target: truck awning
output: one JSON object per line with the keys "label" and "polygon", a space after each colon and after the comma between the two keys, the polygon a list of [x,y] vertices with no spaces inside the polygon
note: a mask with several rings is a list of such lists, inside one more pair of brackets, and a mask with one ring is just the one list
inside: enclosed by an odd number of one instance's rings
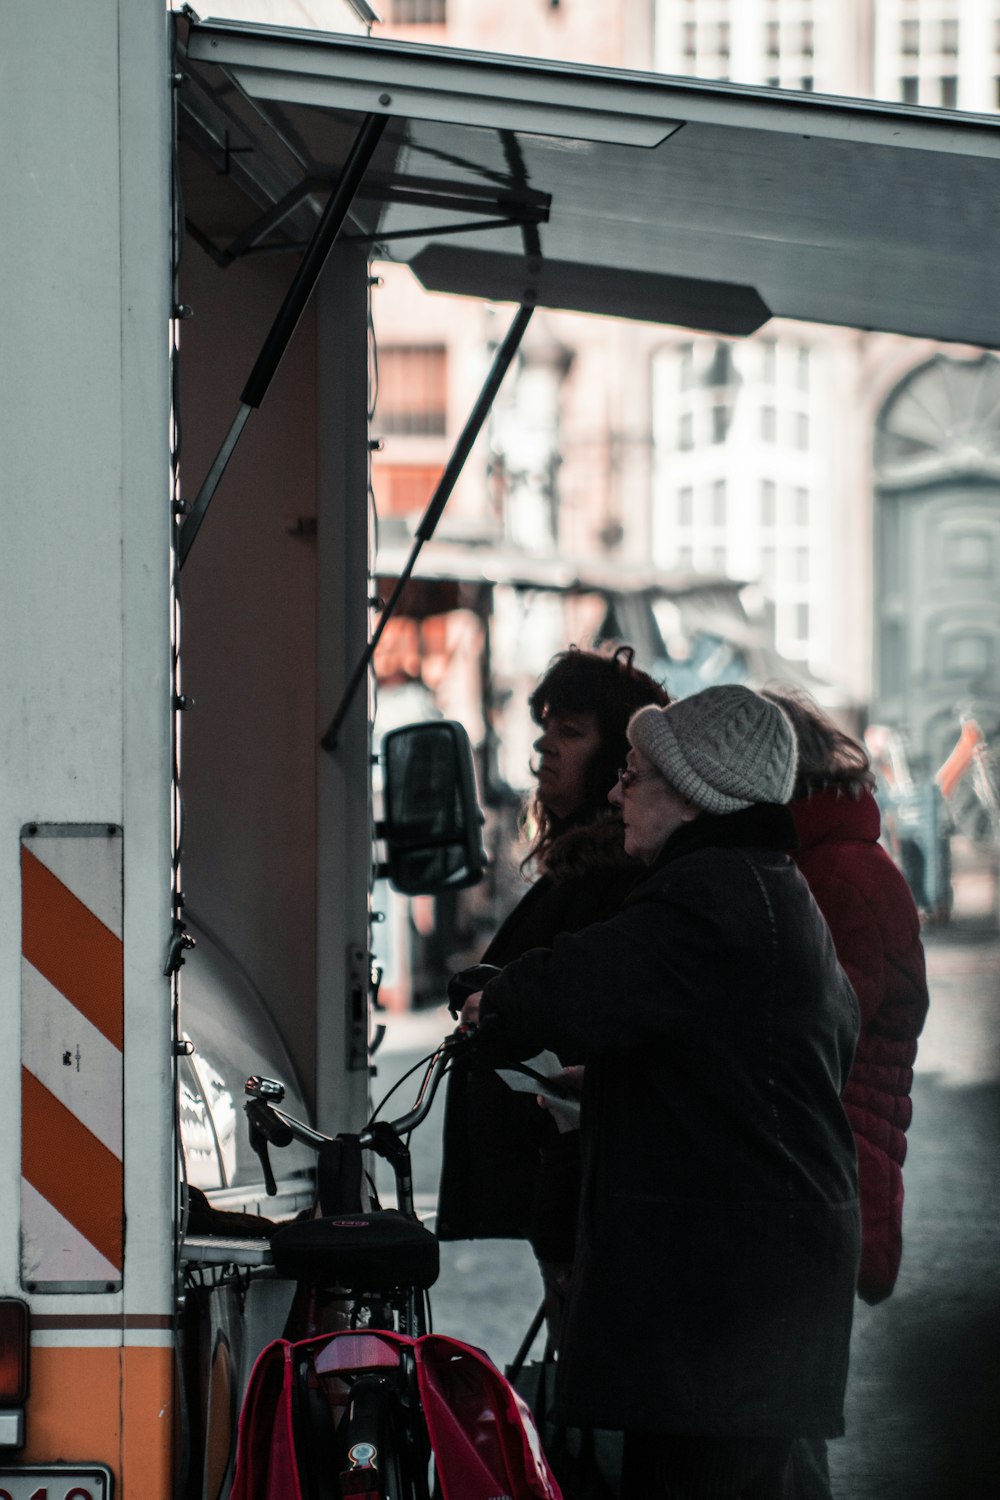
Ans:
{"label": "truck awning", "polygon": [[391,117],[355,201],[344,234],[369,241],[377,258],[406,262],[429,289],[746,335],[772,316],[1000,347],[1000,299],[994,293],[1000,250],[1000,119],[920,109],[237,23],[205,22],[185,28],[187,86],[179,90],[182,150],[192,154],[185,176],[185,212],[193,230],[219,259],[305,244],[366,114]]}

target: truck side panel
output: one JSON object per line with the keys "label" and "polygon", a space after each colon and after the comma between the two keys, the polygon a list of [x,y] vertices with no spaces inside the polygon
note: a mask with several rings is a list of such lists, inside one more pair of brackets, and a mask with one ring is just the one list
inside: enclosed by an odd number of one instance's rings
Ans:
{"label": "truck side panel", "polygon": [[[175,1179],[171,993],[162,972],[170,919],[169,461],[170,141],[167,28],[162,8],[116,0],[53,9],[15,0],[5,13],[4,86],[0,94],[0,192],[6,207],[1,256],[5,393],[0,412],[0,479],[5,527],[0,557],[0,758],[0,987],[0,1131],[5,1157],[0,1179],[0,1295],[26,1298],[32,1311],[31,1382],[22,1452],[0,1451],[0,1465],[106,1462],[122,1493],[168,1496],[172,1413],[172,1280]],[[120,828],[120,964],[122,1091],[97,1109],[106,1127],[117,1112],[123,1149],[123,1225],[96,1249],[121,1271],[99,1290],[32,1291],[21,1268],[21,1101],[28,1125],[25,1156],[44,1160],[55,1139],[38,1140],[33,1085],[22,1091],[21,980],[23,941],[22,830],[32,825]],[[47,976],[58,1009],[88,989],[94,953],[81,950],[65,972]],[[79,1204],[88,1234],[87,1201],[105,1188],[88,1178],[81,1161]]]}

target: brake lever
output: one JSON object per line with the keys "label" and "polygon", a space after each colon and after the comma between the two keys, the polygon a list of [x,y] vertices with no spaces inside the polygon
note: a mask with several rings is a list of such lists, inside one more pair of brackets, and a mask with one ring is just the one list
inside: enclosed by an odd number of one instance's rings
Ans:
{"label": "brake lever", "polygon": [[265,1099],[256,1097],[248,1100],[244,1107],[248,1117],[250,1145],[260,1160],[268,1197],[277,1195],[277,1187],[269,1157],[268,1144],[270,1140],[280,1147],[287,1146],[294,1139],[291,1129],[272,1114]]}
{"label": "brake lever", "polygon": [[249,1125],[249,1136],[251,1147],[258,1156],[264,1177],[266,1192],[268,1196],[277,1196],[277,1186],[270,1162],[267,1137],[252,1117]]}

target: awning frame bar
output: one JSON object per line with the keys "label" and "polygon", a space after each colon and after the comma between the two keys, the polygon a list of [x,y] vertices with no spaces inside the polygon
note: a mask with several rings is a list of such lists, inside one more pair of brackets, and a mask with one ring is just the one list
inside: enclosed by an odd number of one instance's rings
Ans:
{"label": "awning frame bar", "polygon": [[371,663],[387,624],[394,613],[424,544],[433,534],[475,442],[481,431],[503,379],[518,350],[534,309],[532,305],[521,305],[495,355],[491,368],[416,531],[412,548],[391,595],[381,612],[377,625],[345,688],[339,705],[320,743],[324,750],[333,753],[337,748],[340,730]]}
{"label": "awning frame bar", "polygon": [[181,526],[178,542],[178,564],[183,567],[215,493],[253,410],[260,406],[335,243],[388,122],[388,117],[370,114],[364,118],[342,170],[245,385],[236,416],[206,476],[193,507]]}

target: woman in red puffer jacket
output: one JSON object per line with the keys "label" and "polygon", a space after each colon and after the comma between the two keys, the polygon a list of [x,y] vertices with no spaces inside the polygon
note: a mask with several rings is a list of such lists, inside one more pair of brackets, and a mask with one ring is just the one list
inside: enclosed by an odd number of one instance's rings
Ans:
{"label": "woman in red puffer jacket", "polygon": [[925,1020],[929,1000],[917,910],[907,882],[879,842],[880,814],[872,792],[874,777],[865,747],[840,730],[804,695],[787,691],[765,693],[786,711],[795,729],[800,750],[797,781],[791,806],[801,847],[792,854],[831,930],[837,955],[855,990],[861,1010],[861,1033],[843,1099],[857,1145],[863,1243],[857,1292],[866,1302],[876,1303],[889,1296],[897,1279],[902,1251],[903,1166],[912,1111],[910,1094],[918,1038]]}

